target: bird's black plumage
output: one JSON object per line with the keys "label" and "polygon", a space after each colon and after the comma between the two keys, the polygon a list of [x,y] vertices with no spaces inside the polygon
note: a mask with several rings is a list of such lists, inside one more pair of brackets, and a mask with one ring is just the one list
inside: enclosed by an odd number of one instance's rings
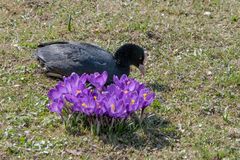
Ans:
{"label": "bird's black plumage", "polygon": [[86,43],[68,42],[61,41],[59,42],[55,42],[43,43],[39,45],[35,55],[37,59],[45,69],[47,75],[55,77],[69,76],[73,72],[80,74],[86,73],[90,73],[107,71],[109,76],[108,82],[111,82],[113,75],[121,76],[123,74],[129,75],[130,69],[130,65],[134,65],[138,67],[144,63],[145,56],[143,48],[137,45],[133,44],[125,44],[118,49],[114,55],[103,49],[95,45],[90,44]]}

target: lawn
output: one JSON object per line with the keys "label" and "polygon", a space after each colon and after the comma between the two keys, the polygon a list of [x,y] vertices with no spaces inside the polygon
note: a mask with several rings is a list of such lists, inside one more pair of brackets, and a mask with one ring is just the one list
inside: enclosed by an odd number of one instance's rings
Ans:
{"label": "lawn", "polygon": [[[121,0],[111,1],[65,0],[60,1],[54,0],[1,0],[0,5],[0,155],[1,159],[140,159],[208,159],[212,160],[229,159],[239,159],[240,155],[240,5],[240,0],[168,0]],[[142,82],[146,83],[156,94],[156,100],[147,111],[143,125],[135,130],[116,135],[93,135],[87,130],[82,130],[77,134],[73,134],[65,130],[64,125],[61,120],[56,114],[50,113],[46,106],[48,102],[46,95],[49,89],[56,85],[57,81],[47,77],[42,73],[39,65],[32,56],[39,42],[55,41],[56,40],[69,40],[94,43],[114,53],[119,46],[128,42],[136,43],[142,46],[148,51],[147,70],[146,76],[142,78],[136,68],[132,68],[131,76]]]}

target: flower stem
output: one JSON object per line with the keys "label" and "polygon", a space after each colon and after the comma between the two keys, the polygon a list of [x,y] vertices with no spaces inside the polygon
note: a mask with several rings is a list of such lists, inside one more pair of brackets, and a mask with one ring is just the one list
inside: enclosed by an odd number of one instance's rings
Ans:
{"label": "flower stem", "polygon": [[100,128],[101,124],[98,118],[99,117],[96,117],[97,125],[97,134],[98,136],[100,132]]}
{"label": "flower stem", "polygon": [[145,108],[144,107],[141,111],[140,118],[140,127],[142,125],[143,117]]}
{"label": "flower stem", "polygon": [[115,120],[113,117],[111,123],[109,130],[109,131],[113,131],[112,130]]}

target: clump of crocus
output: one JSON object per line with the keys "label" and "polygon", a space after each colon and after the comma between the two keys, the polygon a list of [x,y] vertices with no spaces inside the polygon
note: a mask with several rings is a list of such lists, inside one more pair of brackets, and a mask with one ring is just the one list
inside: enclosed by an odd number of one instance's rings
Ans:
{"label": "clump of crocus", "polygon": [[136,79],[129,78],[125,75],[121,75],[120,79],[116,76],[113,77],[113,83],[106,86],[107,76],[107,72],[103,72],[102,74],[98,73],[90,74],[85,74],[79,75],[73,72],[70,77],[66,77],[61,81],[53,88],[49,90],[48,96],[50,100],[48,107],[50,111],[55,112],[61,116],[63,116],[63,110],[67,111],[69,115],[77,113],[86,118],[90,125],[96,124],[99,131],[100,126],[108,126],[112,127],[115,121],[124,120],[130,117],[137,112],[140,111],[142,115],[145,108],[147,107],[153,102],[155,95],[152,91],[143,84],[135,80]]}

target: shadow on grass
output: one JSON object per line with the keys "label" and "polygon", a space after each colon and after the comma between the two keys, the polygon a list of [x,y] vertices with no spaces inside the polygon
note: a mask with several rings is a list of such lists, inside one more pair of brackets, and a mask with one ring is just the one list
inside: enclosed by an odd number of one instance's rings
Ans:
{"label": "shadow on grass", "polygon": [[[173,89],[167,85],[161,84],[159,82],[155,81],[151,83],[147,83],[147,86],[153,90],[155,92],[169,92]],[[155,97],[159,102],[164,103],[165,101],[160,95],[156,95],[156,97]]]}
{"label": "shadow on grass", "polygon": [[[129,148],[134,148],[138,150],[150,149],[151,150],[159,150],[167,146],[172,146],[175,141],[180,138],[180,134],[177,129],[177,127],[173,125],[170,121],[164,119],[155,114],[146,115],[141,124],[139,121],[139,119],[136,115],[126,121],[119,123],[115,123],[114,127],[112,128],[106,125],[100,129],[99,135],[99,139],[103,141],[106,144],[111,144],[114,148],[121,149]],[[87,131],[87,130],[92,132],[87,134],[93,134],[97,135],[96,128],[90,128],[91,125],[88,123],[86,119],[81,119],[82,123],[74,118],[74,120],[65,124],[71,124],[66,127],[68,133],[77,136],[83,135],[83,130]],[[79,127],[79,124],[83,124],[82,127]],[[111,128],[111,130],[108,129]],[[109,124],[111,123],[106,123]]]}
{"label": "shadow on grass", "polygon": [[147,87],[148,86],[154,90],[158,92],[166,92],[171,91],[171,89],[168,85],[160,84],[160,83],[156,81],[152,83],[147,83]]}
{"label": "shadow on grass", "polygon": [[155,150],[159,150],[167,146],[172,146],[175,141],[176,140],[180,138],[180,135],[176,127],[168,121],[163,119],[160,117],[154,114],[150,115],[148,115],[143,121],[141,125],[140,126],[138,122],[133,122],[135,126],[133,128],[135,129],[126,129],[125,132],[121,133],[122,134],[116,133],[111,133],[103,135],[100,136],[100,139],[105,143],[110,144],[118,148],[119,149],[123,149],[127,147],[132,147],[138,150],[148,149]]}

